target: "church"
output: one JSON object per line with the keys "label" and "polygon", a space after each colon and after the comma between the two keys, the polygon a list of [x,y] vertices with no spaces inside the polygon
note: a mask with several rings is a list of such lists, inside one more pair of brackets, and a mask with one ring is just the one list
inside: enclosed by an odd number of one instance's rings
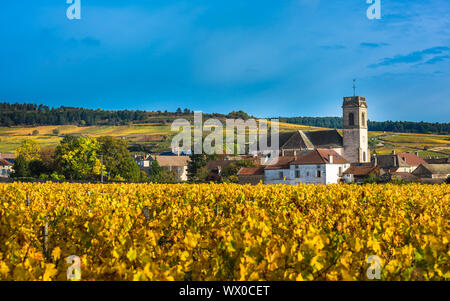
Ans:
{"label": "church", "polygon": [[280,133],[280,156],[300,157],[312,150],[321,149],[333,150],[351,163],[370,163],[370,155],[368,147],[367,105],[365,97],[356,96],[344,97],[342,108],[343,110],[343,136],[336,130],[308,131],[300,131],[285,133]]}
{"label": "church", "polygon": [[370,156],[368,145],[367,106],[365,97],[357,96],[344,97],[342,106],[343,112],[343,128],[342,135],[336,130],[306,131],[299,131],[287,133],[279,133],[280,157],[267,160],[267,165],[255,168],[242,168],[238,173],[240,184],[258,184],[261,180],[265,184],[283,184],[296,185],[300,183],[307,184],[333,184],[345,181],[345,172],[353,168],[370,166]]}

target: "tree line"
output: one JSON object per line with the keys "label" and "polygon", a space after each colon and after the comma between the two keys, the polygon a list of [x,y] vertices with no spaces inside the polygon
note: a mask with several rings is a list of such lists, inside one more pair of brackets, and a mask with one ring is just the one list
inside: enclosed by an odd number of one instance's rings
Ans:
{"label": "tree line", "polygon": [[41,148],[33,139],[24,139],[15,152],[16,156],[11,177],[20,180],[64,180],[87,181],[98,181],[102,178],[106,181],[172,183],[176,182],[175,174],[162,169],[156,161],[154,161],[149,173],[142,171],[128,150],[126,141],[115,137],[105,136],[97,139],[79,136],[66,135],[56,148]]}
{"label": "tree line", "polygon": [[[0,103],[0,126],[27,126],[50,125],[77,125],[82,126],[105,125],[126,125],[132,123],[141,123],[152,122],[165,123],[173,121],[177,116],[186,116],[182,118],[190,119],[193,118],[193,111],[187,108],[183,109],[179,108],[174,112],[162,111],[118,110],[105,110],[97,109],[97,110],[73,107],[62,106],[57,108],[50,108],[44,105],[31,104],[27,103],[22,104],[16,103],[12,104],[5,102]],[[251,117],[243,111],[234,111],[226,115],[218,113],[204,114],[206,118],[240,118],[247,119]]]}
{"label": "tree line", "polygon": [[[368,120],[368,129],[371,131],[382,131],[391,132],[412,133],[435,134],[450,134],[450,123],[436,123],[422,122],[394,121],[387,121],[381,122]],[[290,118],[279,117],[280,122],[281,122],[319,127],[342,129],[342,117],[288,117]]]}
{"label": "tree line", "polygon": [[[132,123],[142,123],[155,122],[164,124],[172,122],[176,118],[181,116],[186,119],[191,120],[194,112],[187,108],[183,109],[179,108],[174,112],[162,111],[118,110],[97,110],[73,107],[62,106],[57,108],[51,108],[47,106],[27,103],[22,104],[16,103],[12,104],[4,102],[0,104],[0,126],[26,126],[49,125],[77,125],[81,126],[104,125],[126,125]],[[450,134],[450,123],[411,122],[405,121],[387,121],[381,122],[368,120],[368,124],[369,130],[374,131],[413,133]],[[281,122],[319,127],[342,129],[342,117],[278,117]],[[203,114],[204,118],[230,118],[235,119],[240,118],[245,120],[254,117],[241,110],[239,111],[233,111],[228,114],[215,113]]]}

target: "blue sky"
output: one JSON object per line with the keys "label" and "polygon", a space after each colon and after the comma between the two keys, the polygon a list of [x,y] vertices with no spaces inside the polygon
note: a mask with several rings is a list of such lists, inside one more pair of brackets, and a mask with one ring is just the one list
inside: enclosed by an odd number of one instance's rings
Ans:
{"label": "blue sky", "polygon": [[449,122],[450,110],[450,0],[381,0],[382,20],[369,20],[366,15],[368,5],[365,0],[190,0],[186,1],[118,0],[82,0],[82,20],[67,20],[65,0],[1,1],[0,14],[0,101],[42,103],[51,106],[80,106],[92,108],[114,109],[175,110],[179,107],[202,111],[227,113],[233,110],[242,110],[259,117],[292,116],[340,116],[342,97],[353,95],[352,80],[357,78],[357,93],[368,98],[369,118],[373,120],[399,120]]}

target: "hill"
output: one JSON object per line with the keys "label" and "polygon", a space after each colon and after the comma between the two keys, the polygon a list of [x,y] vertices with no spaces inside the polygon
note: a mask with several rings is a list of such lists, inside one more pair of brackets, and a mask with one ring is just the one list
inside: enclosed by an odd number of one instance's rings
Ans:
{"label": "hill", "polygon": [[[16,103],[12,104],[5,102],[0,104],[0,126],[32,126],[55,125],[74,125],[85,126],[102,125],[100,126],[111,125],[148,124],[157,123],[168,124],[177,118],[184,118],[190,120],[193,118],[193,111],[186,109],[177,108],[176,112],[160,111],[120,110],[105,110],[99,109],[95,110],[82,108],[62,106],[58,108],[50,108],[44,105],[31,104],[27,103],[23,104]],[[380,131],[404,133],[439,134],[450,135],[450,123],[408,122],[410,121],[390,121],[378,122],[368,120],[369,131]],[[316,127],[333,128],[342,128],[342,118],[338,117],[279,117],[280,122]],[[234,111],[227,114],[215,113],[203,113],[204,118],[240,118],[244,119],[255,118],[242,111]]]}
{"label": "hill", "polygon": [[[83,135],[91,137],[110,136],[121,137],[128,140],[132,150],[137,151],[143,150],[155,152],[165,151],[170,149],[170,143],[171,139],[176,133],[171,131],[170,124],[155,123],[151,124],[137,124],[122,126],[86,126],[66,125],[60,126],[56,125],[29,127],[0,127],[0,152],[13,152],[24,138],[29,138],[34,139],[39,143],[41,147],[55,147],[64,135]],[[382,132],[373,131],[369,133],[369,142],[372,153],[374,150],[379,154],[386,154],[390,153],[394,150],[397,152],[418,152],[421,157],[440,157],[450,155],[450,135],[418,134],[404,133]],[[280,123],[280,132],[286,132],[300,130],[322,130],[323,128],[285,123]]]}

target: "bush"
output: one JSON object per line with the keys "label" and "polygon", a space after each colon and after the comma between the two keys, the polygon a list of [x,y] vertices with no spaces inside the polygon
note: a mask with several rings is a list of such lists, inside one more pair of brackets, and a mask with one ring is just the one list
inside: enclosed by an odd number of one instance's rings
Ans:
{"label": "bush", "polygon": [[34,130],[32,133],[33,136],[35,136],[39,135],[39,131],[38,130]]}
{"label": "bush", "polygon": [[50,176],[51,179],[56,180],[64,180],[65,178],[65,176],[57,173],[58,172],[53,172]]}
{"label": "bush", "polygon": [[40,180],[44,180],[45,181],[49,180],[49,178],[50,178],[48,174],[41,174],[39,177]]}

